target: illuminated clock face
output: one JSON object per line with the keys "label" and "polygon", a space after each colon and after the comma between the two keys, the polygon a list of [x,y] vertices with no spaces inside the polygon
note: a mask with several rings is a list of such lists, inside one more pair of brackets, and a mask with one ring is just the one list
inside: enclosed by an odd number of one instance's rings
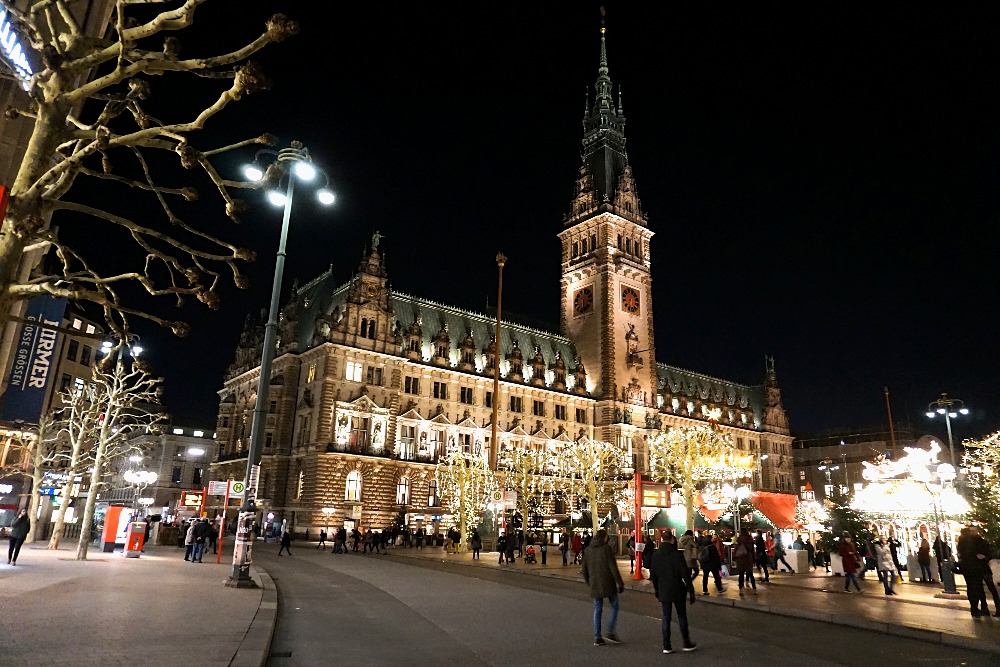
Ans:
{"label": "illuminated clock face", "polygon": [[628,313],[637,315],[640,311],[640,296],[639,291],[631,287],[623,286],[621,291],[622,309]]}
{"label": "illuminated clock face", "polygon": [[593,308],[593,295],[592,288],[588,287],[584,287],[576,291],[573,298],[574,312],[577,315],[582,315],[591,312]]}

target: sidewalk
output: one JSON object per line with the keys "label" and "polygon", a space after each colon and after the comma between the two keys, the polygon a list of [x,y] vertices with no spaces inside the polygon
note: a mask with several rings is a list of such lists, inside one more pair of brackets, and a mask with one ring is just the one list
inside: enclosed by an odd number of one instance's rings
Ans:
{"label": "sidewalk", "polygon": [[[843,578],[819,572],[797,574],[774,573],[769,584],[758,583],[757,596],[747,589],[744,597],[740,598],[736,576],[724,578],[725,593],[718,594],[713,581],[709,581],[710,596],[702,596],[700,573],[695,583],[698,601],[860,628],[897,636],[910,637],[940,644],[1000,653],[1000,617],[972,619],[967,600],[941,599],[933,596],[942,590],[940,584],[902,583],[895,586],[896,596],[885,596],[883,587],[874,572],[861,582],[863,593],[843,594]],[[499,565],[497,552],[483,552],[480,560],[472,560],[470,553],[448,555],[439,546],[421,549],[394,547],[388,550],[389,557],[428,559],[457,563],[467,566],[509,570],[516,574],[551,577],[582,582],[579,566],[562,566],[560,551],[550,550],[545,567],[539,564],[525,564],[522,559],[507,565]],[[629,570],[629,561],[625,557],[617,562],[627,589],[653,594],[652,586],[647,579],[635,580]],[[990,612],[995,612],[993,602],[987,593]],[[958,585],[958,591],[964,594],[964,586]]]}
{"label": "sidewalk", "polygon": [[22,546],[17,566],[6,565],[6,539],[1,541],[4,557],[0,567],[0,632],[4,664],[78,665],[83,664],[123,665],[127,664],[174,665],[190,661],[196,646],[197,663],[223,666],[258,667],[265,664],[276,617],[276,593],[269,575],[255,567],[251,572],[260,589],[229,589],[222,584],[231,572],[231,546],[218,565],[214,555],[206,554],[203,564],[184,561],[182,548],[150,545],[139,559],[124,558],[121,552],[103,553],[92,546],[87,561],[75,561],[75,543],[53,552],[37,544]]}

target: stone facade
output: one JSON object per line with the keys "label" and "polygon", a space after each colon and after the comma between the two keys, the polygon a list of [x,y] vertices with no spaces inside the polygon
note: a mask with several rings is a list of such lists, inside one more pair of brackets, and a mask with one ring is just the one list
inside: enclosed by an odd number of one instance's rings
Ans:
{"label": "stone facade", "polygon": [[[499,445],[556,450],[582,437],[617,443],[631,453],[641,472],[647,465],[646,439],[661,429],[707,422],[712,414],[741,450],[768,457],[759,468],[757,488],[777,491],[792,490],[791,439],[772,360],[767,360],[762,385],[740,384],[657,363],[654,356],[651,232],[624,149],[624,119],[620,102],[612,99],[603,34],[596,99],[584,118],[583,162],[560,237],[562,271],[559,334],[504,321],[497,350],[494,318],[391,290],[377,232],[350,281],[337,285],[330,270],[303,286],[296,285],[281,314],[263,442],[258,500],[264,512],[288,521],[298,532],[355,521],[378,528],[391,524],[399,513],[433,531],[445,513],[433,485],[435,464],[451,444],[496,457],[491,435],[494,367],[500,366],[497,431]],[[264,335],[263,322],[248,319],[222,390],[217,428],[220,450],[213,476],[243,477]],[[567,509],[553,496],[541,510],[550,518],[565,517]]]}

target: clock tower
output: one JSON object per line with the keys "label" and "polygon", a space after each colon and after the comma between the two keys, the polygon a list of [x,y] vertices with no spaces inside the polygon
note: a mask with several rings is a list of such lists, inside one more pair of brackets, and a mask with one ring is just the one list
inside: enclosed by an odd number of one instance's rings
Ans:
{"label": "clock tower", "polygon": [[615,102],[607,63],[605,29],[602,25],[599,67],[593,106],[588,98],[583,121],[582,163],[578,172],[571,207],[559,236],[562,253],[561,304],[561,333],[573,340],[590,379],[589,393],[598,399],[595,437],[612,442],[633,430],[628,426],[645,427],[645,414],[657,412],[652,308],[650,240],[653,234],[642,211],[625,149],[624,118],[620,92]]}

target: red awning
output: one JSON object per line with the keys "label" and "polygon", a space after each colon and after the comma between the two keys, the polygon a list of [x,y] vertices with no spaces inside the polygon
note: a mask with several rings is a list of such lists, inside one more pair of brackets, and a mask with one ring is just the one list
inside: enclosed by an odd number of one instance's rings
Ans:
{"label": "red awning", "polygon": [[753,491],[750,497],[751,503],[778,528],[801,528],[795,517],[799,499],[793,494],[789,494]]}
{"label": "red awning", "polygon": [[695,498],[694,503],[697,510],[705,517],[706,521],[710,524],[716,523],[722,515],[729,511],[729,507],[725,507],[716,509],[710,509],[706,506],[703,494],[700,491]]}

